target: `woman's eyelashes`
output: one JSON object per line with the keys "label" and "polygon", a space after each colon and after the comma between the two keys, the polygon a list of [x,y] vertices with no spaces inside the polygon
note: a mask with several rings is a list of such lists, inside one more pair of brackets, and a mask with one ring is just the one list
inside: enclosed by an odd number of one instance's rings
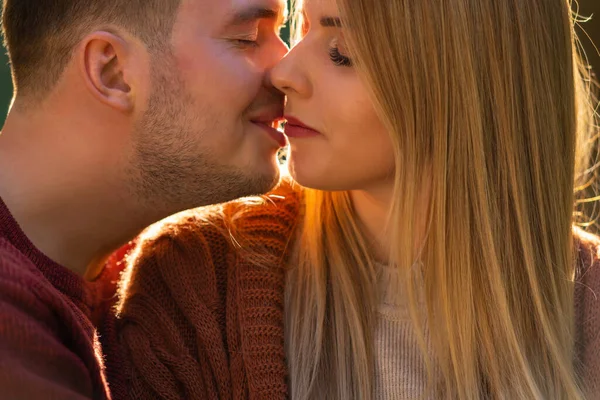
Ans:
{"label": "woman's eyelashes", "polygon": [[329,49],[329,56],[331,60],[336,66],[340,66],[351,67],[352,65],[352,60],[348,57],[341,54],[338,47],[334,46]]}
{"label": "woman's eyelashes", "polygon": [[352,65],[352,60],[348,57],[344,55],[340,52],[340,44],[338,39],[332,40],[329,50],[329,56],[331,60],[336,66],[340,66],[351,67]]}

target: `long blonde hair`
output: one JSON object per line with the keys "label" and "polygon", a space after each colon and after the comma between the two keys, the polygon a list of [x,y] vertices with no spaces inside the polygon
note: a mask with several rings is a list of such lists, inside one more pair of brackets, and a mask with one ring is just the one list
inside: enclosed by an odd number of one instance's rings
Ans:
{"label": "long blonde hair", "polygon": [[[434,359],[428,359],[430,377],[433,363],[442,371],[442,383],[432,388],[437,399],[577,399],[583,396],[574,361],[574,258],[572,230],[575,197],[573,187],[585,184],[593,124],[587,69],[579,62],[571,5],[565,0],[394,0],[390,1],[338,0],[351,54],[393,142],[396,159],[395,192],[390,218],[394,248],[389,260],[402,270],[411,300],[411,313],[424,351],[423,316],[428,321]],[[292,399],[371,399],[373,391],[373,314],[375,299],[373,264],[347,194],[304,190],[305,212],[296,253],[291,260],[286,292],[286,344]],[[415,252],[416,213],[422,182],[431,181],[431,196],[427,213],[418,217],[427,221],[428,232],[422,251]],[[426,310],[422,316],[416,306],[417,292],[425,298]],[[421,268],[411,268],[419,257]]]}

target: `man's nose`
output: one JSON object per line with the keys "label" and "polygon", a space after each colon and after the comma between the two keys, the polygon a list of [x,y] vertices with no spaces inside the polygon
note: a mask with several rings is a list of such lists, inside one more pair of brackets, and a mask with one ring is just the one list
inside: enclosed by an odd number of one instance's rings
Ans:
{"label": "man's nose", "polygon": [[277,40],[274,46],[269,55],[269,61],[267,64],[265,76],[265,86],[272,87],[274,86],[272,79],[272,70],[286,55],[289,51],[289,48],[285,42],[281,38],[277,38]]}

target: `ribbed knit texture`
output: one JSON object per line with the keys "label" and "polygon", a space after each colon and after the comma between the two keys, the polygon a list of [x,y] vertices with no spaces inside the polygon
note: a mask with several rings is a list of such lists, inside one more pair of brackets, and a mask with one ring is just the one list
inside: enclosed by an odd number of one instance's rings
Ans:
{"label": "ribbed knit texture", "polygon": [[[409,312],[407,295],[398,269],[393,266],[377,265],[379,301],[377,311],[377,323],[375,333],[375,371],[374,386],[375,400],[400,400],[425,399],[427,387],[427,371],[424,357],[419,347],[415,330]],[[423,309],[422,302],[419,308]]]}
{"label": "ribbed knit texture", "polygon": [[[243,211],[243,217],[235,219],[236,237],[248,239],[233,244],[217,211],[207,217],[204,211],[189,211],[173,217],[152,228],[140,245],[141,252],[129,270],[129,284],[124,283],[121,334],[135,366],[130,394],[132,398],[270,400],[287,398],[287,377],[283,339],[284,267],[288,244],[298,212],[298,196],[288,185],[267,196],[262,205],[245,205],[239,202],[226,205],[222,211],[231,218]],[[271,260],[265,265],[249,262],[243,255],[247,252],[263,254]]]}
{"label": "ribbed knit texture", "polygon": [[[116,337],[115,319],[112,308],[121,266],[113,261],[110,268],[106,268],[95,282],[86,282],[80,277],[51,260],[36,248],[24,234],[4,203],[0,199],[0,397],[4,399],[111,399],[107,383],[109,379],[113,399],[125,399],[127,391],[126,386],[127,366]],[[103,360],[103,355],[109,355],[107,362]],[[116,254],[115,259],[122,258],[122,254]]]}
{"label": "ribbed knit texture", "polygon": [[586,388],[589,400],[600,399],[600,245],[597,237],[580,232],[576,232],[576,241],[575,246],[577,257],[577,265],[575,295],[576,354],[579,374]]}
{"label": "ribbed knit texture", "polygon": [[[260,204],[230,203],[221,210],[184,212],[152,228],[140,245],[140,252],[129,267],[129,284],[123,284],[121,335],[134,365],[130,390],[130,398],[267,400],[288,398],[288,378],[284,349],[284,278],[289,245],[299,214],[299,194],[285,183]],[[412,399],[425,388],[425,373],[410,326],[396,305],[382,304],[376,338],[376,399]],[[579,238],[575,241],[578,250],[579,280],[575,301],[577,316],[577,352],[582,376],[590,391],[590,399],[600,399],[600,302],[596,295],[600,290],[600,268],[598,258],[598,241],[595,237]],[[266,254],[265,262],[260,266],[246,260],[247,250]],[[227,233],[222,214],[235,220],[236,231],[232,236]]]}

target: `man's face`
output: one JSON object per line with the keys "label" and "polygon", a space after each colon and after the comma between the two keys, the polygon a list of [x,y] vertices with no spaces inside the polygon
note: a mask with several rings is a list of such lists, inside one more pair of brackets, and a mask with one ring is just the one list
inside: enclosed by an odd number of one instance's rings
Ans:
{"label": "man's face", "polygon": [[267,192],[277,181],[279,176],[276,153],[285,143],[285,137],[271,128],[272,123],[283,116],[284,96],[270,84],[269,71],[288,51],[278,34],[285,14],[285,0],[182,0],[170,42],[171,46],[162,55],[153,57],[150,94],[146,111],[136,127],[134,142],[136,157],[129,172],[134,190],[149,206],[165,208],[172,212],[187,208],[226,201],[239,197]]}

